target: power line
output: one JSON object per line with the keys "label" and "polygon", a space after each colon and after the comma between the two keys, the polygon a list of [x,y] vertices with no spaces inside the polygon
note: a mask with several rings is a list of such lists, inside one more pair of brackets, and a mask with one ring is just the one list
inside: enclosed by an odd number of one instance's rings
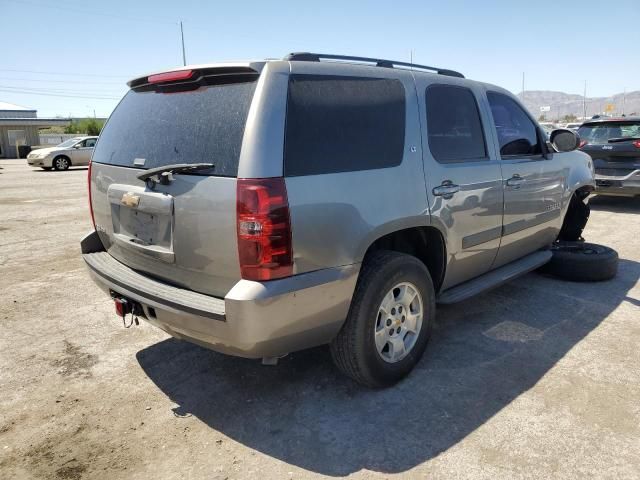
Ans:
{"label": "power line", "polygon": [[7,90],[0,88],[0,92],[16,94],[31,95],[50,96],[54,97],[73,98],[80,98],[98,100],[118,100],[122,97],[99,96],[81,95],[76,95],[53,93],[36,92],[13,90]]}
{"label": "power line", "polygon": [[47,88],[19,87],[8,85],[0,85],[0,88],[7,89],[26,91],[45,93],[62,93],[79,94],[104,95],[115,95],[122,92],[113,91],[101,90],[103,91],[91,90],[87,91],[87,90],[70,89],[52,88]]}
{"label": "power line", "polygon": [[[12,77],[0,77],[0,80],[18,81],[35,82],[55,83],[72,84],[80,84],[87,85],[87,81],[60,80],[44,79],[35,79]],[[95,84],[116,85],[126,86],[125,82],[114,82],[90,81],[91,85]]]}
{"label": "power line", "polygon": [[113,18],[128,21],[143,22],[160,24],[171,25],[176,25],[178,22],[173,21],[139,17],[132,17],[107,13],[84,10],[56,5],[43,4],[39,3],[21,0],[6,0],[14,3],[54,9],[66,11],[70,11],[75,13],[94,16],[99,16]]}
{"label": "power line", "polygon": [[5,72],[31,73],[35,74],[54,75],[61,75],[74,77],[79,76],[95,77],[110,78],[130,78],[129,76],[121,75],[94,74],[84,73],[63,72],[41,71],[28,70],[8,69],[0,69],[0,71]]}

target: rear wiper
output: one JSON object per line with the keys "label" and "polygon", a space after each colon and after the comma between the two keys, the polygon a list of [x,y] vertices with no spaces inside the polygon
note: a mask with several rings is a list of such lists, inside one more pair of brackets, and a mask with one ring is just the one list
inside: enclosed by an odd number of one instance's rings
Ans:
{"label": "rear wiper", "polygon": [[621,142],[628,141],[640,140],[640,137],[620,137],[618,138],[614,138],[608,139],[608,143],[617,143]]}
{"label": "rear wiper", "polygon": [[136,176],[138,179],[146,182],[148,187],[152,189],[154,188],[155,184],[159,183],[163,185],[168,185],[173,179],[172,173],[182,173],[215,168],[215,165],[211,163],[194,163],[192,164],[183,163],[179,164],[173,164],[149,169],[141,173]]}

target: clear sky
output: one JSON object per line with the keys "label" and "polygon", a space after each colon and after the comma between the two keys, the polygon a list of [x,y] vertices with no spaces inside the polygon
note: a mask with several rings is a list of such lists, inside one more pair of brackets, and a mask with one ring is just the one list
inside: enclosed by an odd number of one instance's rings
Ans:
{"label": "clear sky", "polygon": [[36,108],[41,116],[69,116],[108,116],[126,90],[125,81],[137,75],[168,68],[182,63],[178,21],[184,20],[187,63],[282,57],[290,51],[313,51],[408,60],[412,49],[414,62],[458,70],[468,77],[496,84],[518,93],[525,71],[525,90],[552,90],[581,94],[586,79],[588,96],[605,96],[640,89],[640,0],[592,1],[430,1],[371,1],[325,0],[321,2],[153,0],[0,0],[1,37],[0,60],[0,100]]}

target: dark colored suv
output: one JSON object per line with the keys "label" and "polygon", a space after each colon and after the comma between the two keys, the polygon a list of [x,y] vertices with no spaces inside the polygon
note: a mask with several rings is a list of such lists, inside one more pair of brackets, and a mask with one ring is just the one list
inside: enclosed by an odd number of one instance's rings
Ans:
{"label": "dark colored suv", "polygon": [[613,118],[596,119],[586,122],[579,128],[578,133],[581,139],[581,149],[593,158],[596,175],[596,194],[631,196],[640,195],[640,117]]}

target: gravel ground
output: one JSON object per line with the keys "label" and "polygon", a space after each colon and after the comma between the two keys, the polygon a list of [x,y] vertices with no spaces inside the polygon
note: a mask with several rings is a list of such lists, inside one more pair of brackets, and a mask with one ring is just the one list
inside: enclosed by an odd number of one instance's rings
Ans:
{"label": "gravel ground", "polygon": [[297,353],[283,359],[277,367],[262,367],[258,362],[228,357],[173,339],[147,324],[124,330],[109,301],[91,282],[79,254],[79,238],[91,228],[86,197],[86,169],[49,173],[28,168],[24,161],[0,160],[0,316],[3,328],[0,344],[0,478],[97,479],[135,479],[140,478],[275,479],[349,476],[355,478],[613,478],[640,478],[640,233],[640,200],[594,197],[586,239],[616,248],[621,257],[618,278],[602,284],[574,284],[532,273],[496,290],[459,304],[439,309],[431,344],[415,372],[397,387],[377,392],[364,389],[335,372],[325,347]]}

